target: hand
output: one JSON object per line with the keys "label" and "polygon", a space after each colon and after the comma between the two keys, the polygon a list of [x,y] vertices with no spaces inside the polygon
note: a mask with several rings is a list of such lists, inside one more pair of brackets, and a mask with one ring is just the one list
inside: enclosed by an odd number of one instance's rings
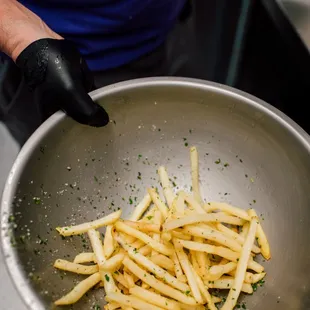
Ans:
{"label": "hand", "polygon": [[29,45],[35,41],[44,38],[63,39],[62,37],[47,26],[42,20],[42,19],[17,1],[11,0],[0,0],[0,49],[13,59],[14,62],[21,52]]}
{"label": "hand", "polygon": [[42,112],[44,117],[50,116],[51,114],[60,109],[64,110],[67,114],[77,121],[81,123],[97,127],[106,125],[109,121],[109,117],[103,108],[92,101],[87,92],[91,90],[93,85],[93,80],[90,72],[85,62],[76,48],[69,42],[65,40],[47,39],[39,39],[31,44],[23,50],[16,60],[17,66],[21,68],[27,84],[35,93],[35,97]]}

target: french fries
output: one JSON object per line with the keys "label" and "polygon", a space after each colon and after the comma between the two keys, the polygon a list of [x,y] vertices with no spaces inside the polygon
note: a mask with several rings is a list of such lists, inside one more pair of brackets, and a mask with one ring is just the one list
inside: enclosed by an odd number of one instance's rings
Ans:
{"label": "french fries", "polygon": [[99,273],[95,273],[79,283],[66,295],[59,299],[55,301],[55,305],[59,306],[62,305],[69,305],[75,303],[90,289],[98,283],[101,279],[100,275]]}
{"label": "french fries", "polygon": [[259,221],[259,219],[254,209],[250,209],[248,212],[252,219],[253,217],[257,219],[257,224],[256,239],[261,249],[261,252],[265,259],[269,260],[271,258],[270,247],[266,236]]}
{"label": "french fries", "polygon": [[168,298],[164,297],[159,294],[149,291],[151,290],[144,289],[138,286],[135,286],[128,291],[133,295],[146,301],[150,303],[160,307],[164,309],[173,310],[180,310],[180,307],[177,302],[174,301]]}
{"label": "french fries", "polygon": [[192,188],[194,195],[195,200],[200,204],[204,203],[201,197],[199,182],[199,167],[198,152],[196,147],[195,146],[190,148],[190,154],[191,168]]}
{"label": "french fries", "polygon": [[118,253],[107,260],[102,264],[101,268],[106,271],[111,272],[113,272],[117,270],[121,267],[123,259],[124,259],[125,254],[123,253]]}
{"label": "french fries", "polygon": [[115,225],[116,230],[123,232],[140,240],[147,244],[153,249],[158,252],[167,255],[171,255],[173,251],[174,250],[170,248],[161,243],[158,242],[152,238],[148,236],[148,235],[121,222],[117,222]]}
{"label": "french fries", "polygon": [[159,278],[169,282],[171,286],[172,286],[182,291],[185,291],[189,289],[188,285],[184,283],[179,281],[174,277],[166,271],[152,262],[152,261],[143,255],[138,252],[133,248],[129,245],[126,245],[122,240],[118,239],[118,241],[121,245],[127,252],[130,258],[136,261],[137,262],[146,269],[153,273]]}
{"label": "french fries", "polygon": [[85,265],[74,263],[61,259],[57,259],[54,264],[54,267],[61,270],[68,271],[79,274],[88,275],[94,274],[94,273],[98,272],[98,266],[96,265],[87,266]]}
{"label": "french fries", "polygon": [[131,227],[143,232],[149,232],[160,233],[161,227],[159,224],[153,224],[142,222],[124,221],[123,222],[123,223]]}
{"label": "french fries", "polygon": [[137,221],[141,218],[143,214],[147,209],[149,206],[151,202],[151,198],[149,194],[147,193],[139,204],[135,207],[134,211],[129,220],[132,221]]}
{"label": "french fries", "polygon": [[150,188],[149,190],[148,188],[148,192],[154,204],[155,204],[162,214],[164,218],[167,218],[168,214],[168,209],[164,202],[161,199],[159,195],[154,188]]}
{"label": "french fries", "polygon": [[224,214],[210,213],[208,214],[196,214],[190,215],[177,219],[166,222],[163,226],[163,230],[166,231],[172,230],[183,226],[188,225],[199,223],[212,222],[220,222],[235,225],[242,225],[246,222],[237,217]]}
{"label": "french fries", "polygon": [[122,212],[123,211],[119,210],[115,212],[110,214],[109,215],[97,220],[90,222],[89,222],[74,226],[58,227],[55,229],[63,236],[67,236],[76,235],[87,232],[90,229],[95,229],[108,225],[115,223],[120,217]]}
{"label": "french fries", "polygon": [[159,166],[158,172],[161,184],[167,204],[168,204],[169,208],[171,208],[175,195],[172,190],[168,175],[165,167],[161,166],[160,168]]}
{"label": "french fries", "polygon": [[134,274],[140,279],[159,292],[165,295],[181,302],[185,304],[192,305],[196,305],[197,303],[193,298],[174,288],[168,285],[161,281],[160,281],[133,262],[133,261],[126,257],[123,262],[124,266],[125,266]]}
{"label": "french fries", "polygon": [[106,300],[115,302],[126,307],[131,307],[137,309],[143,310],[147,309],[154,310],[159,310],[163,309],[149,303],[144,301],[143,300],[131,295],[126,295],[119,293],[110,293],[106,295]]}
{"label": "french fries", "polygon": [[240,244],[238,242],[231,238],[226,236],[222,233],[216,230],[209,226],[200,224],[200,225],[195,227],[191,225],[187,226],[184,227],[184,231],[189,234],[196,237],[200,237],[208,240],[213,241],[224,246],[228,247],[237,252],[241,252],[242,248]]}
{"label": "french fries", "polygon": [[[199,181],[198,153],[196,147],[190,148],[191,174],[193,194],[181,191],[174,193],[166,168],[161,166],[158,172],[165,199],[164,203],[156,188],[148,188],[146,194],[128,219],[121,219],[121,210],[97,220],[73,226],[55,228],[63,237],[87,233],[93,252],[83,252],[76,255],[73,262],[58,258],[54,263],[54,267],[61,270],[89,276],[80,282],[67,294],[54,303],[58,306],[74,304],[93,287],[99,289],[104,286],[107,304],[103,308],[107,310],[125,309],[130,310],[138,309],[149,310],[200,310],[204,309],[217,310],[215,303],[219,303],[223,299],[211,295],[209,289],[230,290],[221,310],[233,310],[237,303],[240,293],[253,294],[253,285],[265,277],[264,267],[254,260],[260,254],[267,259],[271,259],[270,246],[255,209],[246,210],[221,202],[204,203],[201,195]],[[106,231],[103,241],[97,229],[106,225]]]}
{"label": "french fries", "polygon": [[113,239],[112,233],[113,227],[112,225],[108,225],[106,228],[106,230],[103,245],[104,253],[106,258],[108,258],[111,256],[115,249],[115,243]]}
{"label": "french fries", "polygon": [[[242,245],[244,244],[245,240],[245,238],[239,234],[235,232],[231,229],[230,229],[222,224],[218,223],[216,226],[219,231],[220,231],[227,236],[233,239],[234,239]],[[257,254],[261,252],[260,248],[253,244],[252,251],[253,252]]]}
{"label": "french fries", "polygon": [[246,273],[248,262],[249,261],[252,247],[255,241],[255,237],[258,223],[258,219],[254,217],[251,221],[249,231],[247,236],[241,253],[240,258],[237,265],[235,277],[232,287],[229,293],[225,303],[222,309],[225,310],[233,309],[235,306],[242,288],[243,283]]}
{"label": "french fries", "polygon": [[92,252],[82,252],[75,257],[73,262],[79,264],[94,262],[96,262],[95,254]]}
{"label": "french fries", "polygon": [[178,257],[181,264],[183,270],[187,278],[191,291],[191,292],[197,303],[198,304],[202,304],[204,303],[199,289],[198,284],[194,275],[191,268],[188,258],[183,249],[182,244],[178,243],[177,239],[174,239],[173,241],[176,251],[176,253]]}

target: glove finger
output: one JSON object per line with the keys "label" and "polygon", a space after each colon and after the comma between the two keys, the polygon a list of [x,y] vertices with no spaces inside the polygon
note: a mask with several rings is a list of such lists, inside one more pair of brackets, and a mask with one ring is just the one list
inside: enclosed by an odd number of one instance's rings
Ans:
{"label": "glove finger", "polygon": [[40,94],[36,93],[35,94],[35,102],[39,112],[40,116],[40,121],[43,122],[56,112],[60,110],[60,106],[56,103],[58,102],[56,98],[54,98],[54,96],[49,94],[49,93],[44,92]]}
{"label": "glove finger", "polygon": [[109,121],[109,117],[106,111],[98,104],[94,102],[87,93],[81,92],[75,92],[71,94],[69,100],[65,100],[62,106],[66,113],[74,119],[80,123],[96,127],[101,127],[107,125]]}
{"label": "glove finger", "polygon": [[80,60],[80,67],[82,78],[82,82],[85,90],[86,88],[87,92],[89,92],[93,90],[94,90],[94,78],[92,73],[88,67],[84,59],[82,57]]}

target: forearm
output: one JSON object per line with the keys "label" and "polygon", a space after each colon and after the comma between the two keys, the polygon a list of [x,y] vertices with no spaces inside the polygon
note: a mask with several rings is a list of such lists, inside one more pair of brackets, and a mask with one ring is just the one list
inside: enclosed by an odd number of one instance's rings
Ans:
{"label": "forearm", "polygon": [[25,48],[33,42],[40,39],[45,38],[62,39],[62,37],[50,29],[40,18],[18,2],[14,0],[0,0],[0,49],[13,59],[14,61]]}

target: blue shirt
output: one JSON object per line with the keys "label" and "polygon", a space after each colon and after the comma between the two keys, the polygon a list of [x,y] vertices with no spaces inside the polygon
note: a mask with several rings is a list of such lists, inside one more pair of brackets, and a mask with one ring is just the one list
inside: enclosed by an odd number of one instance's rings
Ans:
{"label": "blue shirt", "polygon": [[35,13],[53,30],[65,38],[74,42],[86,60],[91,70],[96,71],[117,67],[130,62],[151,51],[163,43],[174,24],[186,0],[19,0],[22,4]]}

